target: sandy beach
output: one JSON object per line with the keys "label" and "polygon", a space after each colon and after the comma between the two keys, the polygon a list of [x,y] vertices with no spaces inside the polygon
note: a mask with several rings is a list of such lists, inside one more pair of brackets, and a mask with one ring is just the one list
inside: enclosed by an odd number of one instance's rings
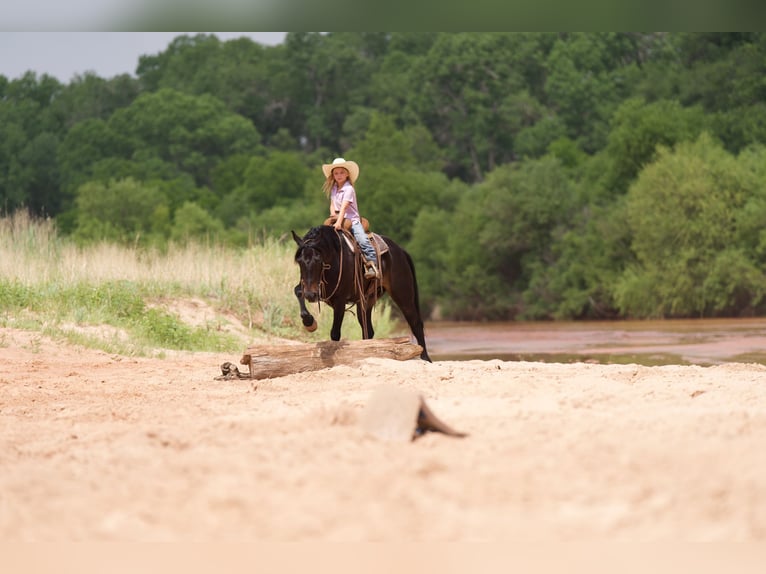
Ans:
{"label": "sandy beach", "polygon": [[[222,362],[238,362],[241,356],[204,353],[169,353],[167,358],[132,358],[57,344],[35,333],[0,328],[0,537],[7,541],[303,541],[450,542],[522,540],[693,541],[762,541],[766,539],[766,365],[737,363],[708,366],[647,366],[486,360],[425,362],[376,359],[268,380],[217,380]],[[388,441],[372,435],[361,424],[373,392],[384,386],[420,393],[436,415],[468,436],[460,439],[430,432],[413,441]]]}

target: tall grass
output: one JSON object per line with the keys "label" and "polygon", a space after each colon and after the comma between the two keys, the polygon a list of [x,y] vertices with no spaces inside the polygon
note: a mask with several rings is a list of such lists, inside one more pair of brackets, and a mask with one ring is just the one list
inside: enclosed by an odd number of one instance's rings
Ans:
{"label": "tall grass", "polygon": [[[293,289],[299,278],[298,270],[293,261],[294,242],[267,239],[247,249],[226,248],[208,243],[170,244],[163,250],[148,250],[103,243],[82,248],[58,235],[53,221],[32,219],[23,212],[0,219],[0,325],[31,329],[108,351],[140,355],[155,354],[162,349],[174,349],[237,352],[251,340],[276,337],[307,341],[328,339],[333,312],[327,305],[312,308],[320,327],[311,335],[303,329]],[[398,328],[387,299],[376,306],[373,318],[377,337],[388,337]],[[178,302],[203,301],[197,317],[183,317],[174,311]],[[343,338],[358,339],[362,336],[356,318],[348,315],[344,323]]]}

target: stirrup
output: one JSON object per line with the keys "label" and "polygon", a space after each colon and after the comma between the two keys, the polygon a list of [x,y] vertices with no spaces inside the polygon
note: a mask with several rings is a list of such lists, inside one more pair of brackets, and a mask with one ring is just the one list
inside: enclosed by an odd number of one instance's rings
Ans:
{"label": "stirrup", "polygon": [[365,270],[364,277],[367,279],[379,278],[379,272],[375,263],[373,262],[365,262]]}

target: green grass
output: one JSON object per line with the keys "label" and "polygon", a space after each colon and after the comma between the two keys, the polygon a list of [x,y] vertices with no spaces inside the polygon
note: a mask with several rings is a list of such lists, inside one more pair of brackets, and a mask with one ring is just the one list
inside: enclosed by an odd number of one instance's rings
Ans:
{"label": "green grass", "polygon": [[[57,235],[52,221],[33,220],[22,214],[0,219],[0,326],[25,329],[94,348],[130,355],[157,355],[168,349],[196,351],[238,352],[253,339],[285,338],[302,341],[328,340],[333,311],[327,305],[311,306],[320,328],[309,334],[302,327],[293,289],[300,276],[293,260],[295,246],[292,241],[266,240],[245,250],[200,243],[167,246],[164,250],[146,250],[105,243],[82,248]],[[373,315],[376,337],[386,337],[403,332],[392,314],[389,300],[385,299],[377,305]],[[344,322],[343,339],[362,338],[356,318],[349,312]]]}

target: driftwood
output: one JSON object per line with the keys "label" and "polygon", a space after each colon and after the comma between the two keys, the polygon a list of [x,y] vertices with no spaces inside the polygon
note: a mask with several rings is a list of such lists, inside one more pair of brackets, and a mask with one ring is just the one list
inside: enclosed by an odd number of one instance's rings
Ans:
{"label": "driftwood", "polygon": [[392,339],[373,339],[353,341],[326,341],[309,344],[259,345],[246,348],[240,363],[249,366],[251,379],[263,379],[284,376],[296,373],[322,369],[344,364],[352,364],[367,358],[385,358],[399,360],[407,360],[420,356],[422,347],[409,342],[409,336]]}
{"label": "driftwood", "polygon": [[384,386],[375,390],[370,398],[362,420],[362,427],[370,434],[381,440],[403,442],[411,441],[429,432],[436,432],[455,437],[466,437],[468,434],[456,430],[437,417],[426,403],[422,395],[410,390],[392,386]]}
{"label": "driftwood", "polygon": [[221,366],[222,375],[218,377],[215,377],[215,380],[227,380],[248,379],[251,377],[248,374],[242,373],[239,370],[237,366],[230,362],[224,362]]}

